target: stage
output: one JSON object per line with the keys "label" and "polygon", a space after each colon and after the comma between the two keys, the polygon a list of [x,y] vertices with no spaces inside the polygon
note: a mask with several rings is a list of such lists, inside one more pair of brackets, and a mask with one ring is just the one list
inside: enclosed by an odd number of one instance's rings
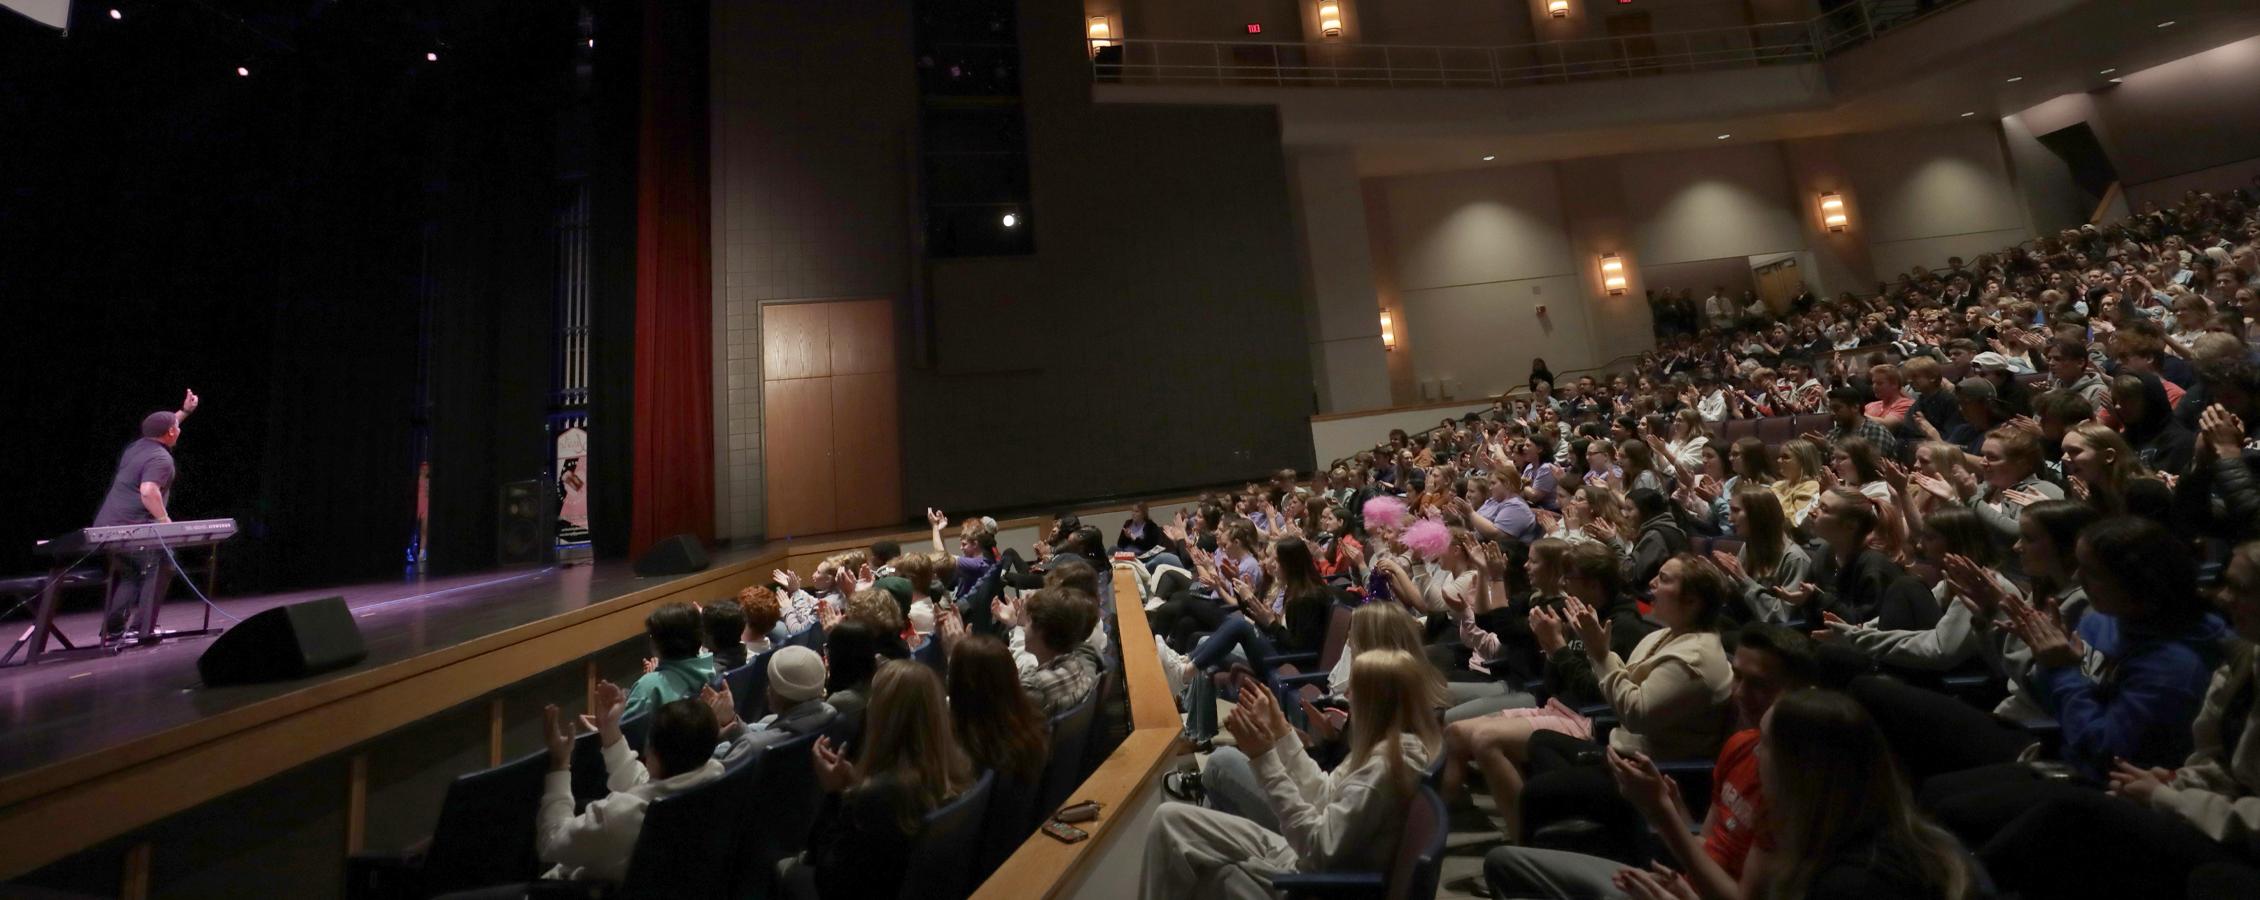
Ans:
{"label": "stage", "polygon": [[[354,666],[296,681],[205,689],[199,682],[195,660],[217,635],[204,635],[133,648],[112,656],[97,650],[58,651],[53,644],[38,664],[0,669],[0,778],[55,762],[91,754],[200,719],[367,670],[451,648],[471,640],[580,609],[670,580],[665,578],[636,578],[625,560],[588,564],[512,569],[441,578],[423,578],[218,600],[212,622],[217,630],[263,609],[320,597],[343,596],[365,640],[369,656]],[[77,610],[57,617],[57,624],[75,644],[91,645],[100,620],[92,592],[81,590],[68,599]],[[201,622],[202,606],[178,583],[160,616],[161,627],[190,628]],[[712,562],[716,569],[765,552],[759,547],[718,552]],[[10,640],[31,622],[27,610],[0,625]]]}

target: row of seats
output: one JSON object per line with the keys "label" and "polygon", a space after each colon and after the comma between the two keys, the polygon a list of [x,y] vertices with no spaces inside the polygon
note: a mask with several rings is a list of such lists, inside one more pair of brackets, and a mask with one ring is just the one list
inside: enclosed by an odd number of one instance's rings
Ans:
{"label": "row of seats", "polygon": [[[851,748],[862,723],[843,719],[824,731],[779,743],[730,767],[719,780],[652,803],[621,885],[542,883],[539,893],[675,900],[690,898],[764,898],[777,895],[776,864],[805,848],[823,800],[812,770],[812,746],[820,736]],[[1084,701],[1050,720],[1051,759],[1039,783],[1027,784],[985,773],[975,787],[927,816],[900,895],[907,900],[961,900],[1030,837],[1119,744],[1118,731],[1102,712],[1121,685],[1120,657],[1109,653],[1100,683]],[[432,837],[420,857],[401,853],[356,855],[348,864],[348,895],[356,900],[431,897],[455,891],[534,880],[544,868],[537,857],[535,820],[550,762],[546,749],[486,770],[460,776],[448,787]],[[606,773],[595,733],[577,738],[570,763],[576,808],[607,795]],[[721,676],[732,688],[741,718],[751,721],[766,715],[766,653]],[[622,720],[623,736],[638,751],[652,721],[648,712]],[[822,648],[822,630],[811,628],[780,644]],[[921,660],[940,666],[941,656]]]}

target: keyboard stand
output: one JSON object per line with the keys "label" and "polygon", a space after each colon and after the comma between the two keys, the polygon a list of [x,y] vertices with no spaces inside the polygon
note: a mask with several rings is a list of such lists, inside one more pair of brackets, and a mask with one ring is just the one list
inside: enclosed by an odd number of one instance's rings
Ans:
{"label": "keyboard stand", "polygon": [[[46,650],[47,639],[51,636],[66,650],[80,649],[68,639],[53,622],[60,602],[61,587],[69,571],[65,564],[58,560],[41,588],[33,623],[0,658],[0,666],[29,665],[36,662]],[[24,652],[24,659],[19,663],[13,661],[19,651]]]}

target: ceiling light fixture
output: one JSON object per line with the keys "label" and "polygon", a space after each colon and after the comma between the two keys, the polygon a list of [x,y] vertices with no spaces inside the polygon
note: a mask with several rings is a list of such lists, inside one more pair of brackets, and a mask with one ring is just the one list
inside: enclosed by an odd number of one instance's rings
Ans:
{"label": "ceiling light fixture", "polygon": [[113,8],[108,10],[109,17],[114,20],[123,20],[122,12],[118,9]]}
{"label": "ceiling light fixture", "polygon": [[1730,134],[1720,134],[1715,137],[1716,140],[1726,140],[1731,138],[1733,136]]}
{"label": "ceiling light fixture", "polygon": [[2116,84],[2120,84],[2124,83],[2125,79],[2120,77],[2114,77],[2109,79],[2110,83]]}
{"label": "ceiling light fixture", "polygon": [[2117,71],[2116,67],[2108,67],[2099,71],[2098,74],[2105,75],[2109,75]]}
{"label": "ceiling light fixture", "polygon": [[1974,117],[1977,113],[1974,111],[1967,111],[1960,114],[1961,117]]}
{"label": "ceiling light fixture", "polygon": [[1496,160],[1496,155],[1486,155],[1482,157],[1482,161],[1486,161],[1487,162]]}
{"label": "ceiling light fixture", "polygon": [[2017,76],[2012,76],[2006,79],[2007,83],[2016,83],[2024,80],[2024,76],[2019,75]]}
{"label": "ceiling light fixture", "polygon": [[2158,23],[2156,27],[2161,29],[2173,26],[2178,22],[2175,20],[2167,20]]}

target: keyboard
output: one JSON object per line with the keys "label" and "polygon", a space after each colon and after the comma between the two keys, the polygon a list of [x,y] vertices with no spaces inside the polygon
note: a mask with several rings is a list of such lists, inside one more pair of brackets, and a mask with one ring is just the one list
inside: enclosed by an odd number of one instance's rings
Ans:
{"label": "keyboard", "polygon": [[37,544],[36,551],[49,556],[71,556],[93,551],[112,553],[127,553],[169,547],[175,549],[219,543],[232,537],[237,531],[236,521],[231,518],[90,527],[76,530]]}

